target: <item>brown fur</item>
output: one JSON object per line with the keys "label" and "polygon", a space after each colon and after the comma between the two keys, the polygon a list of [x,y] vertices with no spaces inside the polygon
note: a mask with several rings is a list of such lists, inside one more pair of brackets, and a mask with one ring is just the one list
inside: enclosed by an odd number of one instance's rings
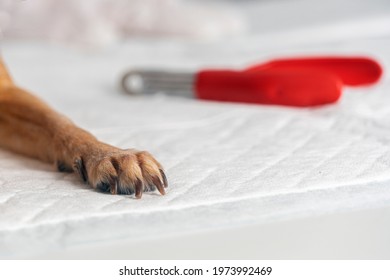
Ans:
{"label": "brown fur", "polygon": [[7,70],[0,59],[0,146],[18,153],[47,162],[56,164],[59,171],[76,171],[82,179],[93,187],[105,191],[109,191],[113,194],[130,194],[134,192],[137,198],[141,198],[143,191],[150,190],[157,188],[161,194],[165,194],[164,188],[167,187],[167,181],[161,165],[148,152],[139,152],[133,149],[123,150],[98,141],[94,136],[78,127],[66,117],[56,112],[41,100],[27,91],[20,88],[14,84]]}

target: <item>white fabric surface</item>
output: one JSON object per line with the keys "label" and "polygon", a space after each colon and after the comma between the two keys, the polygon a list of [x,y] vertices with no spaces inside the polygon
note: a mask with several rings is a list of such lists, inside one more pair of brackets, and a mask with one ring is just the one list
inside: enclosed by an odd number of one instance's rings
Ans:
{"label": "white fabric surface", "polygon": [[316,54],[362,54],[375,56],[387,69],[390,64],[390,39],[384,32],[375,38],[358,38],[343,40],[328,38],[328,43],[309,43],[297,45],[296,40],[307,37],[303,34],[283,44],[262,44],[267,38],[242,38],[228,45],[224,42],[203,44],[183,42],[140,40],[101,51],[83,51],[66,49],[56,46],[18,42],[3,44],[3,54],[16,81],[35,92],[58,110],[68,115],[79,125],[91,131],[100,139],[114,145],[149,150],[165,166],[170,185],[166,196],[162,197],[153,193],[145,194],[140,201],[128,196],[115,196],[99,193],[82,184],[74,174],[57,173],[54,167],[1,150],[0,157],[0,257],[28,256],[44,250],[61,250],[70,246],[110,240],[156,238],[191,231],[206,231],[217,228],[229,227],[338,212],[378,207],[390,204],[390,80],[386,71],[380,83],[373,87],[345,90],[342,100],[336,105],[313,109],[300,109],[272,106],[257,106],[204,102],[159,96],[148,98],[133,98],[120,93],[116,84],[121,72],[131,66],[178,67],[189,69],[208,65],[238,67],[254,62],[287,55]]}

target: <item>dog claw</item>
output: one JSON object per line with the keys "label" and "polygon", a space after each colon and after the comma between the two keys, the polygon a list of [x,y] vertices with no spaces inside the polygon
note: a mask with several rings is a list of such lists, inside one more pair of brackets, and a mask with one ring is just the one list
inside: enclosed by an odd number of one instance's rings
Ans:
{"label": "dog claw", "polygon": [[161,169],[159,169],[161,176],[163,180],[164,187],[166,188],[168,187],[168,183],[167,178],[165,172]]}
{"label": "dog claw", "polygon": [[117,188],[116,184],[112,185],[110,187],[110,193],[114,195],[118,194],[117,193]]}
{"label": "dog claw", "polygon": [[118,193],[117,180],[117,178],[115,177],[111,177],[109,182],[110,188],[110,193],[115,195],[116,194]]}
{"label": "dog claw", "polygon": [[139,179],[137,179],[137,181],[135,185],[135,196],[138,200],[139,199],[142,197],[143,186],[143,182]]}
{"label": "dog claw", "polygon": [[155,177],[152,179],[154,184],[157,188],[161,195],[165,195],[165,191],[163,185],[163,184],[159,178],[157,177]]}
{"label": "dog claw", "polygon": [[88,182],[88,177],[87,172],[84,165],[83,160],[82,158],[79,158],[74,161],[74,169],[76,170],[83,181],[84,182]]}

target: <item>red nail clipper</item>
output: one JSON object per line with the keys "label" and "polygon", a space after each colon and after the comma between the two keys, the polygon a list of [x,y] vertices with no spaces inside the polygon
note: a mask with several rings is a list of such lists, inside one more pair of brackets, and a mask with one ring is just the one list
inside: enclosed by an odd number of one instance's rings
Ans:
{"label": "red nail clipper", "polygon": [[278,59],[262,64],[252,66],[244,70],[207,69],[194,73],[147,70],[135,70],[127,72],[122,79],[122,86],[125,91],[132,94],[150,94],[162,92],[173,95],[190,96],[205,100],[266,104],[297,106],[301,107],[322,105],[336,102],[341,97],[342,86],[363,86],[372,84],[380,80],[382,69],[378,62],[370,58],[362,57],[306,57],[302,58]]}

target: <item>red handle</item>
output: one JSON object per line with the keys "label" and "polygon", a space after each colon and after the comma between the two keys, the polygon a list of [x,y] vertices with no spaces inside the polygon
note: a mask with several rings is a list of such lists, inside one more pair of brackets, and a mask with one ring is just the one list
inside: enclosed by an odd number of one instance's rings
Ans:
{"label": "red handle", "polygon": [[246,71],[255,72],[263,71],[272,69],[275,70],[285,70],[294,71],[298,69],[316,69],[330,72],[332,73],[341,79],[344,85],[353,86],[368,85],[377,82],[380,78],[383,72],[380,64],[371,58],[363,57],[339,57],[335,56],[333,57],[330,56],[326,57],[311,57],[303,58],[281,59],[273,60],[267,63],[254,66],[247,69]]}
{"label": "red handle", "polygon": [[220,70],[206,70],[198,73],[195,86],[197,98],[208,100],[236,102],[285,105],[292,106],[313,106],[331,103],[337,101],[341,94],[341,81],[336,77],[326,72],[318,71],[299,70],[295,71],[263,71],[259,72]]}
{"label": "red handle", "polygon": [[336,102],[341,95],[342,85],[354,86],[371,84],[379,80],[382,73],[382,68],[377,62],[369,58],[361,57],[312,57],[308,58],[282,59],[274,60],[267,63],[251,67],[243,71],[221,70],[205,70],[198,73],[195,85],[197,97],[201,99],[220,101],[271,104],[294,106],[316,106]]}

